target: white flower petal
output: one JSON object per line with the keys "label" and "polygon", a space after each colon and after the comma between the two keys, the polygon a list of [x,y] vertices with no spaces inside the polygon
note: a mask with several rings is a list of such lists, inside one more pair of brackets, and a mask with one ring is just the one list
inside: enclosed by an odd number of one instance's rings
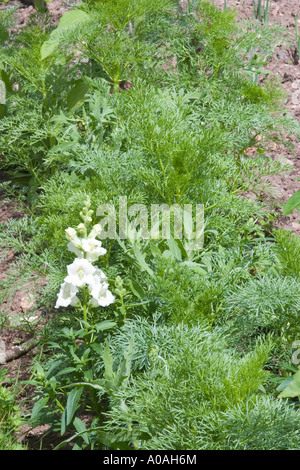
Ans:
{"label": "white flower petal", "polygon": [[76,258],[72,264],[67,267],[68,275],[65,279],[65,281],[70,283],[77,287],[81,287],[92,282],[93,282],[93,276],[96,270],[96,268],[86,259],[80,258]]}
{"label": "white flower petal", "polygon": [[76,295],[78,291],[77,287],[70,283],[66,282],[64,282],[61,286],[60,292],[59,292],[55,308],[64,307],[66,307],[70,305],[74,306],[78,304],[79,303],[79,299]]}
{"label": "white flower petal", "polygon": [[93,238],[99,235],[100,235],[101,231],[102,231],[102,227],[101,224],[98,224],[94,225],[89,235],[88,234],[88,238]]}
{"label": "white flower petal", "polygon": [[94,238],[88,238],[86,239],[82,239],[82,249],[86,254],[86,259],[90,261],[96,261],[98,258],[106,253],[106,249],[103,248],[102,245],[101,241],[97,240]]}
{"label": "white flower petal", "polygon": [[95,268],[95,272],[93,276],[94,276],[95,282],[101,283],[102,282],[107,280],[107,278],[103,271],[101,269],[97,268]]}
{"label": "white flower petal", "polygon": [[75,245],[74,241],[70,241],[67,246],[68,250],[74,253],[75,253],[78,258],[83,258],[84,254],[82,250],[80,249],[81,245],[81,242],[80,245],[77,243]]}
{"label": "white flower petal", "polygon": [[115,298],[112,294],[108,289],[109,285],[106,282],[95,285],[91,292],[92,299],[90,300],[90,304],[94,307],[102,306],[104,307],[109,305],[114,302]]}

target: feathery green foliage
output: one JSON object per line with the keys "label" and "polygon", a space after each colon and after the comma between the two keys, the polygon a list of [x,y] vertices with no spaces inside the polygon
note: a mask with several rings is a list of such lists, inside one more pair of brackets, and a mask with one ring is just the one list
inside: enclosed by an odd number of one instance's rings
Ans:
{"label": "feathery green foliage", "polygon": [[15,403],[16,388],[9,389],[4,384],[6,376],[6,371],[1,369],[0,374],[0,420],[1,424],[0,433],[0,450],[25,450],[25,447],[21,444],[17,442],[16,433],[23,422],[20,416],[21,412],[19,405]]}
{"label": "feathery green foliage", "polygon": [[[0,111],[1,168],[11,177],[12,185],[2,184],[1,189],[17,196],[30,216],[0,224],[1,244],[21,254],[2,283],[2,300],[17,288],[16,278],[29,279],[46,276],[48,282],[38,302],[52,309],[70,257],[64,231],[81,223],[79,214],[88,196],[91,202],[93,224],[98,222],[97,206],[106,203],[115,205],[119,222],[119,196],[126,196],[128,206],[142,202],[149,210],[152,204],[204,204],[204,247],[190,252],[185,239],[137,240],[105,239],[102,244],[108,251],[101,261],[117,299],[108,310],[98,310],[94,319],[92,337],[78,323],[71,308],[54,315],[43,340],[50,337],[52,356],[45,364],[35,363],[32,382],[38,392],[33,414],[35,425],[45,419],[64,436],[68,425],[76,428],[76,448],[113,448],[121,445],[157,449],[299,449],[299,412],[273,395],[266,370],[274,352],[296,338],[299,304],[298,239],[278,230],[270,239],[273,211],[263,203],[262,194],[269,191],[266,177],[289,169],[287,165],[266,155],[267,142],[284,139],[286,132],[300,133],[298,125],[284,110],[284,93],[275,79],[265,79],[262,86],[257,79],[281,38],[280,29],[256,23],[238,24],[234,11],[217,9],[209,2],[194,0],[184,12],[176,0],[85,1],[64,15],[57,28],[33,24],[9,38],[0,49],[0,78],[5,95]],[[88,407],[96,416],[92,428],[87,430],[78,413]],[[97,326],[108,320],[117,324],[116,331],[98,334]],[[252,158],[246,154],[249,147],[257,149]],[[251,191],[258,196],[256,200],[245,197]],[[248,344],[240,344],[245,334]]]}
{"label": "feathery green foliage", "polygon": [[[270,343],[258,344],[253,352],[241,358],[226,346],[226,337],[216,330],[212,333],[202,327],[187,328],[179,325],[175,328],[163,328],[151,327],[155,345],[148,353],[151,361],[147,372],[131,379],[128,386],[122,388],[114,397],[112,409],[108,414],[107,431],[117,433],[132,422],[136,434],[148,433],[151,437],[147,440],[137,439],[140,449],[171,449],[188,450],[237,449],[241,450],[276,449],[291,449],[299,447],[299,437],[297,428],[299,424],[299,412],[264,395],[260,390],[262,385],[267,378],[267,374],[263,369],[264,361],[268,358]],[[137,336],[143,335],[149,345],[148,328],[137,322]],[[288,435],[282,440],[281,433],[284,428]],[[136,356],[136,362],[142,360]]]}

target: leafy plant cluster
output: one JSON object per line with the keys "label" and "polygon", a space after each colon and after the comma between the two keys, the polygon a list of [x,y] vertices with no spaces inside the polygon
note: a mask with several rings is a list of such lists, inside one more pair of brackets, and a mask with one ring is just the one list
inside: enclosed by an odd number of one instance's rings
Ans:
{"label": "leafy plant cluster", "polygon": [[17,393],[17,387],[8,388],[6,381],[6,371],[1,369],[0,374],[0,424],[1,422],[0,431],[0,450],[25,450],[24,446],[18,443],[15,435],[23,421],[21,415],[21,410],[19,405],[15,401]]}
{"label": "leafy plant cluster", "polygon": [[[1,244],[21,253],[3,285],[5,295],[12,291],[16,276],[40,275],[48,279],[37,305],[51,311],[51,321],[39,335],[44,354],[33,363],[30,384],[35,390],[34,405],[28,418],[32,426],[47,424],[62,437],[58,448],[72,444],[74,449],[299,449],[299,412],[296,404],[278,399],[278,371],[286,380],[292,342],[297,339],[299,303],[299,238],[286,232],[270,230],[276,212],[262,201],[269,190],[267,177],[289,167],[267,155],[268,142],[283,139],[286,132],[300,133],[298,127],[284,109],[284,95],[276,80],[266,79],[263,87],[257,80],[280,37],[280,29],[255,23],[238,24],[233,10],[218,11],[209,1],[192,1],[184,12],[176,0],[105,0],[84,2],[63,15],[57,27],[50,26],[44,14],[18,34],[0,34],[0,83],[2,88],[0,128],[1,168],[10,176],[10,185],[3,183],[0,188],[19,200],[27,210],[28,216],[1,225]],[[72,306],[53,312],[59,289],[72,260],[64,230],[80,225],[82,209],[89,198],[90,223],[97,224],[97,206],[110,203],[119,209],[119,196],[127,196],[128,206],[140,202],[150,209],[151,204],[203,204],[205,223],[203,249],[188,251],[185,238],[151,239],[119,238],[102,240],[105,253],[97,263],[104,270],[115,301],[105,308],[99,307],[81,317]],[[257,149],[254,158],[246,154],[249,147]],[[249,191],[257,197],[247,198]]]}

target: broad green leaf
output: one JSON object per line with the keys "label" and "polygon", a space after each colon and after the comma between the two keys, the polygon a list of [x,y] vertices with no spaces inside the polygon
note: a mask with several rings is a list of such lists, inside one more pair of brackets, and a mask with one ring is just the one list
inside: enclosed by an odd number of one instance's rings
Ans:
{"label": "broad green leaf", "polygon": [[149,246],[152,254],[154,257],[157,256],[161,256],[161,252],[157,245],[153,244],[155,243],[150,242]]}
{"label": "broad green leaf", "polygon": [[145,260],[145,259],[142,254],[137,245],[138,244],[134,244],[133,248],[135,257],[137,261],[141,268],[147,272],[148,272],[149,275],[153,277],[154,275],[154,273],[150,267]]}
{"label": "broad green leaf", "polygon": [[0,45],[1,45],[9,38],[9,34],[7,30],[4,26],[0,24]]}
{"label": "broad green leaf", "polygon": [[131,280],[130,279],[128,283],[131,290],[137,298],[138,297],[141,301],[145,297],[145,293],[142,287],[138,285],[138,284]]}
{"label": "broad green leaf", "polygon": [[94,373],[93,375],[93,371],[94,370],[90,369],[84,372],[84,380],[89,383],[93,381]]}
{"label": "broad green leaf", "polygon": [[110,320],[106,320],[96,325],[96,330],[99,331],[103,331],[114,328],[116,326],[116,322]]}
{"label": "broad green leaf", "polygon": [[283,214],[286,215],[290,214],[295,209],[297,209],[299,212],[300,214],[300,190],[299,190],[294,194],[293,194],[289,200],[284,204],[283,210]]}
{"label": "broad green leaf", "polygon": [[202,275],[207,277],[207,271],[201,267],[198,263],[190,261],[184,261],[182,264],[187,266],[194,270],[196,272]]}
{"label": "broad green leaf", "polygon": [[105,369],[105,378],[108,380],[114,380],[115,375],[113,372],[113,360],[110,351],[109,343],[106,343],[104,350],[104,355],[103,357]]}
{"label": "broad green leaf", "polygon": [[182,256],[181,251],[178,245],[173,237],[169,237],[171,238],[167,240],[167,243],[168,245],[173,258],[177,260],[177,261],[181,261],[182,260]]}
{"label": "broad green leaf", "polygon": [[65,409],[62,414],[61,421],[61,435],[63,435],[65,433],[67,425],[66,424],[66,419],[67,413],[66,409]]}
{"label": "broad green leaf", "polygon": [[82,387],[72,389],[69,395],[68,396],[66,408],[66,426],[68,426],[71,422],[73,418],[75,411],[76,413],[77,406],[83,391],[83,387],[81,386]]}
{"label": "broad green leaf", "polygon": [[280,393],[279,398],[290,398],[300,396],[300,368],[293,377],[292,379],[285,389]]}
{"label": "broad green leaf", "polygon": [[68,28],[77,24],[84,21],[89,21],[90,17],[87,13],[83,11],[78,9],[73,9],[75,10],[66,11],[68,12],[64,13],[60,19],[58,26],[56,30],[61,30],[67,28]]}
{"label": "broad green leaf", "polygon": [[89,443],[88,433],[83,432],[87,430],[86,429],[85,423],[77,417],[75,417],[73,423],[73,424],[75,428],[78,433],[81,433],[81,436],[88,445]]}
{"label": "broad green leaf", "polygon": [[67,105],[69,109],[71,109],[82,104],[83,104],[85,96],[88,92],[89,91],[89,87],[84,80],[77,80],[76,84],[74,86],[70,91],[67,96]]}
{"label": "broad green leaf", "polygon": [[42,60],[52,55],[56,50],[58,46],[58,41],[54,38],[49,37],[51,38],[44,42],[41,48],[41,58]]}
{"label": "broad green leaf", "polygon": [[1,104],[5,105],[6,101],[6,88],[5,84],[3,80],[0,80],[0,104]]}
{"label": "broad green leaf", "polygon": [[33,0],[34,6],[35,10],[41,12],[46,12],[46,4],[45,0]]}
{"label": "broad green leaf", "polygon": [[125,430],[115,434],[104,432],[102,431],[102,427],[95,427],[77,433],[62,442],[53,449],[58,450],[65,445],[85,433],[97,432],[97,438],[101,443],[110,448],[116,449],[120,449],[133,450],[127,443],[138,439],[143,440],[147,440],[151,439],[151,435],[147,432],[135,431],[129,431]]}
{"label": "broad green leaf", "polygon": [[56,378],[57,377],[68,374],[72,372],[76,372],[74,371],[78,370],[74,367],[68,367],[60,371],[56,374]]}
{"label": "broad green leaf", "polygon": [[102,356],[103,352],[103,346],[102,344],[94,343],[90,345],[92,346],[91,347],[98,355]]}
{"label": "broad green leaf", "polygon": [[[293,376],[290,376],[281,383],[280,384],[277,388],[277,391],[281,392],[282,391],[286,389],[289,384],[293,381]],[[277,377],[276,377],[277,379],[279,378]],[[275,381],[275,379],[272,380]]]}
{"label": "broad green leaf", "polygon": [[83,450],[82,444],[81,446],[79,443],[75,443],[72,448],[72,450]]}
{"label": "broad green leaf", "polygon": [[35,368],[37,373],[43,376],[44,374],[45,376],[45,372],[43,368],[40,363],[36,362],[35,364]]}
{"label": "broad green leaf", "polygon": [[33,407],[31,415],[31,420],[34,420],[38,415],[41,410],[45,407],[49,400],[49,397],[45,397],[38,400]]}
{"label": "broad green leaf", "polygon": [[51,33],[49,39],[44,42],[41,48],[41,58],[42,60],[52,55],[56,50],[59,44],[59,38],[62,31],[78,24],[89,20],[90,18],[88,14],[81,10],[71,10],[62,15],[57,28]]}
{"label": "broad green leaf", "polygon": [[48,362],[48,368],[45,374],[45,377],[48,378],[50,377],[52,373],[57,367],[62,366],[63,363],[64,365],[65,360],[61,358],[53,360],[52,360]]}
{"label": "broad green leaf", "polygon": [[1,75],[0,73],[1,78],[5,85],[7,91],[11,92],[12,90],[12,86],[9,75],[7,73],[5,70],[1,70]]}

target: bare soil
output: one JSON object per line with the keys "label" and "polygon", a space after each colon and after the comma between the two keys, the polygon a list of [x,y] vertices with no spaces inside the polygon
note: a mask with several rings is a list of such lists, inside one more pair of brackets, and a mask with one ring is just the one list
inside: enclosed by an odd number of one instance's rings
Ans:
{"label": "bare soil", "polygon": [[[298,26],[300,32],[300,2],[296,0],[272,0],[269,20],[269,24],[279,25],[284,27],[286,32],[283,36],[282,44],[275,50],[272,60],[263,68],[270,72],[269,76],[274,76],[279,77],[282,86],[286,93],[286,107],[289,113],[300,123],[300,63],[296,46],[296,19],[298,16]],[[289,230],[300,235],[300,213],[296,210],[286,216],[282,215],[282,206],[294,193],[300,189],[300,182],[295,178],[300,178],[300,141],[294,136],[289,136],[286,140],[294,146],[291,150],[282,145],[271,143],[268,149],[268,155],[275,159],[281,158],[286,159],[288,163],[292,165],[293,169],[285,174],[268,176],[268,180],[271,184],[272,188],[269,193],[264,194],[264,200],[269,202],[272,207],[278,211],[280,215],[273,224],[274,227]],[[254,18],[252,0],[227,0],[227,8],[236,9],[237,15],[241,20]],[[224,7],[224,0],[209,0],[222,10]],[[289,38],[291,44],[287,45],[286,43]],[[261,80],[265,80],[265,75]]]}
{"label": "bare soil", "polygon": [[[300,122],[300,65],[296,50],[295,26],[296,14],[300,19],[300,2],[293,0],[272,0],[270,23],[280,24],[286,28],[286,35],[295,40],[293,46],[280,45],[270,63],[265,67],[271,74],[279,77],[287,96],[286,109]],[[293,145],[293,149],[289,150],[285,146],[273,143],[269,146],[268,151],[273,158],[285,158],[294,168],[286,174],[272,176],[268,178],[274,188],[271,192],[264,194],[265,200],[269,202],[273,208],[281,214],[274,223],[274,227],[290,230],[300,236],[300,216],[297,210],[287,216],[282,216],[282,206],[300,187],[300,182],[295,179],[300,177],[300,143],[295,136],[291,136],[287,138]],[[30,378],[32,359],[36,352],[34,346],[25,353],[7,361],[1,365],[1,360],[8,352],[17,351],[19,346],[33,339],[34,333],[13,329],[8,325],[1,328],[0,323],[0,367],[5,367],[8,371],[7,380],[17,378],[21,381]],[[17,291],[14,299],[7,299],[0,307],[0,317],[4,312],[9,322],[21,315],[29,314],[34,311],[35,321],[41,325],[45,322],[44,313],[35,309],[35,295],[38,295],[38,287],[30,282]],[[17,22],[13,30],[18,30],[28,23],[36,13],[32,5],[26,5],[18,0],[14,0],[6,2],[0,2],[0,11],[13,5],[17,7],[16,16]],[[5,223],[11,218],[18,218],[26,215],[18,203],[11,201],[4,201],[0,192],[0,223]],[[48,428],[42,427],[31,430],[26,426],[22,430],[23,434],[19,439],[31,450],[40,450],[40,439]],[[253,18],[252,0],[227,0],[227,7],[236,9],[239,19]],[[49,21],[57,24],[61,15],[69,8],[70,3],[58,0],[54,0],[46,5],[49,12]],[[10,250],[4,252],[3,247],[0,254],[0,282],[4,280],[11,265],[16,260],[16,254]],[[48,434],[43,441],[42,450],[51,449],[58,443],[57,436]],[[225,0],[211,0],[218,8],[223,8]],[[30,388],[25,388],[19,398],[30,397]],[[0,182],[4,180],[6,176],[0,171]]]}

